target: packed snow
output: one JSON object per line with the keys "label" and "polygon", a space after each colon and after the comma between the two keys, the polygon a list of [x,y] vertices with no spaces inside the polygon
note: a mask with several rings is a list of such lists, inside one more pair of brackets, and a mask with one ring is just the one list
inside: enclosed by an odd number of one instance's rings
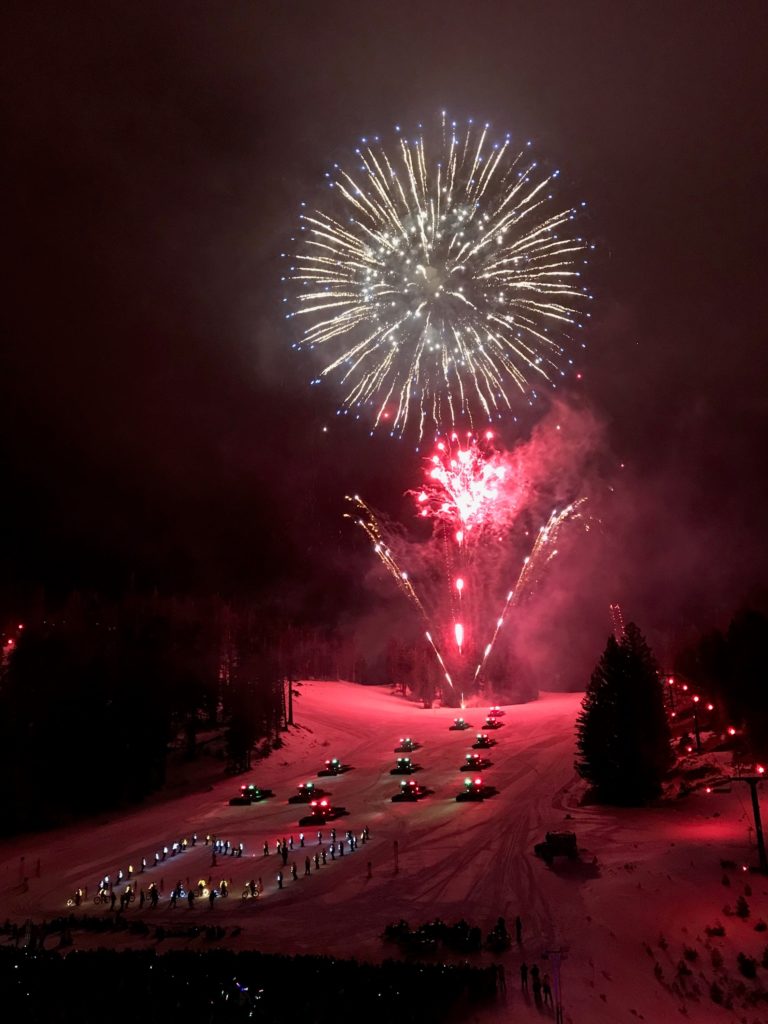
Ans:
{"label": "packed snow", "polygon": [[[543,694],[537,702],[506,707],[483,779],[499,793],[483,802],[456,803],[465,775],[459,770],[485,718],[486,707],[422,709],[386,689],[338,682],[304,682],[294,703],[295,722],[281,747],[246,775],[224,779],[206,791],[55,831],[0,843],[0,917],[18,921],[57,917],[76,888],[88,886],[88,898],[77,913],[105,914],[91,899],[100,877],[154,858],[154,852],[196,832],[198,844],[137,876],[140,885],[162,882],[163,898],[157,910],[130,905],[125,914],[160,924],[208,923],[243,927],[240,936],[223,940],[228,946],[286,953],[308,952],[375,960],[399,955],[396,947],[382,940],[385,925],[403,918],[414,926],[439,917],[450,923],[462,917],[488,933],[500,915],[514,935],[509,952],[471,954],[471,964],[503,963],[507,992],[494,1007],[477,1011],[477,1020],[538,1020],[544,1012],[520,992],[519,969],[523,961],[552,974],[543,952],[563,948],[562,995],[566,1021],[605,1024],[643,1020],[656,1024],[677,1020],[762,1022],[768,1019],[768,1003],[761,1000],[768,969],[758,966],[755,981],[738,973],[737,953],[762,958],[768,934],[754,927],[768,912],[768,881],[742,869],[757,860],[750,843],[752,818],[747,787],[734,783],[726,793],[697,793],[641,810],[580,806],[585,787],[574,772],[574,725],[581,694]],[[316,853],[318,826],[326,849],[331,825],[299,827],[307,808],[286,801],[333,756],[353,769],[321,783],[350,814],[333,822],[340,840],[350,828],[358,837],[367,825],[371,840],[304,877],[304,857]],[[412,777],[435,792],[417,803],[391,803],[402,779],[391,774],[400,738],[408,735],[423,745],[410,757],[423,768]],[[170,910],[168,896],[177,881],[209,879],[231,879],[231,896],[210,908],[207,901]],[[556,859],[551,869],[532,850],[549,829],[576,831],[581,859]],[[275,841],[292,836],[299,877],[277,890]],[[147,944],[155,941],[122,933],[107,936],[73,931],[75,946]],[[242,783],[273,789],[275,797],[249,806],[228,806]],[[215,868],[205,834],[245,846],[243,857],[219,857]],[[265,892],[258,900],[240,900],[245,882],[262,878]],[[728,912],[746,887],[750,916],[744,920]],[[716,981],[730,1009],[711,1001],[711,983]],[[473,726],[465,732],[448,730],[457,713]],[[522,943],[514,942],[515,915],[522,919]],[[167,939],[162,949],[192,944],[194,940]],[[724,938],[705,934],[720,921]]]}

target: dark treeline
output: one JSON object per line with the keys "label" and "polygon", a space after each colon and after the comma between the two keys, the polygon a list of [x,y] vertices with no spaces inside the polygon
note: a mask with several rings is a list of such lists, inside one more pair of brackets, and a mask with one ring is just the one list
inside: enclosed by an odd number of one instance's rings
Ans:
{"label": "dark treeline", "polygon": [[[726,740],[725,727],[736,729],[735,751],[738,759],[747,763],[768,758],[768,616],[758,610],[744,609],[736,613],[726,630],[710,629],[679,652],[674,662],[676,690],[667,692],[657,664],[641,632],[630,623],[621,639],[611,637],[590,679],[577,723],[577,772],[590,783],[594,799],[617,804],[640,804],[659,795],[665,775],[673,760],[670,730],[665,706],[674,710],[675,691],[685,707],[698,700],[697,743],[700,729],[710,731]],[[691,750],[693,741],[686,732],[678,744],[679,751]]]}
{"label": "dark treeline", "polygon": [[110,601],[77,593],[53,610],[42,605],[3,631],[0,670],[0,799],[4,808],[0,831],[4,834],[56,824],[146,797],[164,784],[169,750],[195,757],[201,730],[219,730],[225,742],[226,765],[232,772],[248,769],[255,745],[274,743],[287,723],[286,681],[291,678],[354,675],[355,657],[350,645],[327,633],[290,626],[270,618],[258,606],[234,606],[215,599],[183,599],[133,594]]}
{"label": "dark treeline", "polygon": [[[415,637],[393,635],[388,639],[381,660],[381,669],[387,681],[398,688],[405,697],[420,701],[429,707],[437,697],[444,706],[459,706],[464,695],[472,693],[484,693],[487,699],[501,703],[523,703],[537,698],[539,688],[515,653],[514,646],[507,637],[501,637],[495,648],[495,656],[478,683],[473,677],[457,673],[453,676],[454,684],[449,686],[432,650],[421,633]],[[467,662],[474,668],[481,656],[468,657]]]}
{"label": "dark treeline", "polygon": [[391,636],[386,645],[384,656],[384,670],[387,679],[400,690],[403,696],[409,696],[429,706],[440,692],[442,681],[434,655],[421,636],[416,640]]}
{"label": "dark treeline", "polygon": [[768,617],[761,611],[746,609],[736,614],[725,631],[714,629],[705,633],[699,640],[682,651],[675,661],[675,671],[698,687],[717,704],[719,714],[729,723],[739,728],[750,753],[759,758],[768,758]]}
{"label": "dark treeline", "polygon": [[414,697],[431,700],[438,681],[426,649],[393,644],[386,664],[367,660],[355,632],[286,621],[258,603],[224,601],[218,598],[174,597],[133,593],[109,598],[76,592],[53,606],[42,597],[19,619],[7,619],[0,633],[0,798],[5,808],[0,834],[45,827],[142,799],[164,785],[170,751],[193,758],[198,754],[200,733],[218,731],[224,742],[227,768],[234,773],[250,769],[253,752],[277,745],[290,716],[289,679],[345,679],[365,683],[395,682]]}

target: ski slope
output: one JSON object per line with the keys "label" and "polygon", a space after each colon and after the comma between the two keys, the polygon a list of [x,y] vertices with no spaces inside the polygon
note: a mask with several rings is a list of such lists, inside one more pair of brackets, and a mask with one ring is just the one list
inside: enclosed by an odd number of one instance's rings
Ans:
{"label": "ski slope", "polygon": [[[644,1020],[658,1024],[678,1019],[682,1006],[693,1021],[766,1020],[764,1006],[736,1011],[762,983],[747,981],[731,1012],[712,1003],[708,986],[717,975],[726,990],[738,982],[735,954],[742,950],[760,958],[767,941],[753,926],[760,914],[768,918],[768,887],[761,876],[730,871],[731,886],[723,886],[720,859],[748,860],[746,791],[716,796],[697,795],[655,809],[621,810],[578,806],[583,787],[574,774],[574,726],[581,694],[545,694],[535,703],[507,707],[483,778],[500,792],[482,803],[456,803],[464,775],[459,769],[485,717],[486,706],[459,711],[474,728],[462,733],[449,731],[455,709],[421,709],[384,689],[339,682],[306,682],[294,703],[296,725],[286,734],[285,745],[248,775],[223,780],[207,791],[88,823],[0,843],[0,916],[14,920],[51,918],[65,911],[65,901],[77,886],[89,886],[89,898],[101,876],[154,857],[155,850],[197,832],[198,845],[139,876],[144,885],[162,880],[165,898],[156,911],[133,904],[126,913],[159,923],[241,925],[243,933],[226,944],[285,953],[313,952],[375,960],[398,954],[380,938],[386,924],[405,917],[413,926],[438,916],[449,922],[464,917],[487,933],[498,916],[523,920],[523,943],[498,957],[484,952],[470,962],[503,962],[507,973],[507,1002],[482,1012],[482,1020],[538,1020],[542,1014],[519,992],[518,973],[522,959],[549,970],[541,955],[545,949],[567,948],[562,975],[566,1020],[597,1024]],[[352,766],[351,772],[321,782],[350,813],[334,822],[340,840],[347,829],[370,828],[371,841],[304,878],[304,856],[317,850],[316,828],[305,826],[306,848],[298,848],[299,818],[307,808],[286,802],[300,782],[318,781],[317,770],[334,755]],[[391,803],[401,778],[389,774],[401,736],[411,736],[423,745],[410,757],[424,768],[414,777],[435,792],[419,803]],[[232,880],[232,895],[211,908],[203,900],[191,911],[184,900],[172,911],[166,901],[173,885],[208,877]],[[583,856],[578,864],[557,860],[552,870],[532,855],[533,846],[550,828],[571,828],[577,833]],[[262,844],[293,835],[299,879],[277,890],[278,856],[263,856]],[[275,790],[275,798],[249,806],[229,807],[228,801],[245,781]],[[243,858],[219,858],[216,868],[202,838],[207,832],[245,847]],[[750,920],[723,916],[723,904],[734,903],[747,879],[752,888]],[[139,945],[153,940],[74,933],[75,945]],[[674,978],[684,945],[697,951],[691,978]],[[242,886],[250,878],[262,878],[266,890],[260,900],[241,901]],[[719,919],[726,923],[726,939],[708,940],[703,928]],[[721,948],[726,964],[716,976],[707,944]],[[183,945],[191,940],[172,939],[163,948]],[[104,914],[88,900],[84,912]],[[395,872],[394,845],[398,843],[399,871]],[[661,964],[662,982],[654,976],[654,964]]]}

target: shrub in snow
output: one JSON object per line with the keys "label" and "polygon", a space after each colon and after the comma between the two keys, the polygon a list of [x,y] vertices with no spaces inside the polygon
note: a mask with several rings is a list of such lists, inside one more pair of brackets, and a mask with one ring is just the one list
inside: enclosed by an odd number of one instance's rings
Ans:
{"label": "shrub in snow", "polygon": [[706,934],[711,937],[721,937],[725,935],[725,927],[718,921],[714,926],[706,926],[705,929]]}
{"label": "shrub in snow", "polygon": [[740,973],[745,977],[749,979],[754,979],[757,974],[757,960],[743,953],[738,953],[737,960]]}
{"label": "shrub in snow", "polygon": [[749,905],[744,896],[739,896],[736,903],[736,907],[735,911],[736,915],[743,919],[749,918],[750,910]]}
{"label": "shrub in snow", "polygon": [[722,989],[717,982],[713,981],[710,986],[710,997],[712,1001],[719,1005],[723,1003],[724,994]]}

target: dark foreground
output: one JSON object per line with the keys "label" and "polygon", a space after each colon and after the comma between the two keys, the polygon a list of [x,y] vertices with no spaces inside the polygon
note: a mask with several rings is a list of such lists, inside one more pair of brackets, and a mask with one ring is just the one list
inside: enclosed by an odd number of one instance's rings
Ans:
{"label": "dark foreground", "polygon": [[[287,956],[213,949],[198,951],[115,950],[67,951],[66,946],[59,949],[23,948],[0,946],[0,1001],[4,1019],[46,1024],[103,1024],[104,1020],[150,1024],[184,1019],[185,1024],[256,1020],[268,1024],[303,1019],[321,1024],[362,1017],[368,1022],[449,1022],[465,1018],[468,1005],[493,999],[496,993],[496,969],[389,961],[375,965],[320,956]],[[203,933],[189,938],[211,939]]]}

